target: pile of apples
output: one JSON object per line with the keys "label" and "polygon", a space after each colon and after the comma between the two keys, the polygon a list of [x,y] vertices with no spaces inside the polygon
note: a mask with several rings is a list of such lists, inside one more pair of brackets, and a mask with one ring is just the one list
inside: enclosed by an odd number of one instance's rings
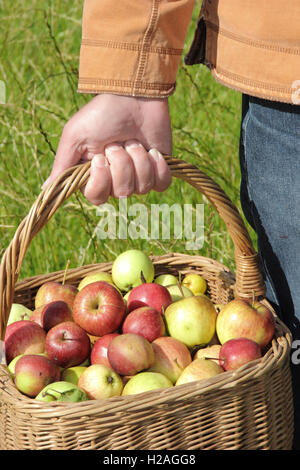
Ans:
{"label": "pile of apples", "polygon": [[157,389],[168,388],[212,377],[230,370],[234,370],[251,361],[261,358],[264,350],[274,336],[275,324],[273,314],[264,304],[236,299],[224,305],[215,305],[207,294],[206,280],[197,271],[185,275],[183,279],[171,274],[162,274],[155,277],[154,265],[147,253],[132,249],[122,253],[113,261],[111,274],[104,272],[98,272],[85,276],[76,287],[63,282],[49,281],[40,286],[35,296],[35,310],[30,310],[21,304],[13,304],[7,324],[4,342],[7,368],[18,390],[28,397],[42,401],[69,401],[74,402],[96,399],[106,399],[117,396],[135,394]]}

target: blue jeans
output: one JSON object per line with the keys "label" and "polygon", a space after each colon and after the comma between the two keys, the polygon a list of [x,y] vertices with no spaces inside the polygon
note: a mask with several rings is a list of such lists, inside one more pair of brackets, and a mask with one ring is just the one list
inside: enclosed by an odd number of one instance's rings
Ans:
{"label": "blue jeans", "polygon": [[[240,142],[241,187],[241,205],[246,218],[257,234],[258,251],[267,289],[267,297],[273,305],[281,319],[290,329],[294,340],[300,339],[300,106],[273,102],[243,95],[242,118]],[[300,449],[300,365],[291,364],[294,390],[295,414],[295,449]]]}

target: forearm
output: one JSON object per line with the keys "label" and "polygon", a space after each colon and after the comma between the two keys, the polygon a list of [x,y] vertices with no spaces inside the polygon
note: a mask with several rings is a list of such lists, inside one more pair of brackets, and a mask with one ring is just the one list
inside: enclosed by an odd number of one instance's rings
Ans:
{"label": "forearm", "polygon": [[171,95],[175,88],[176,77],[187,31],[191,18],[195,0],[125,0],[121,1],[103,0],[85,0],[83,18],[78,91],[89,93],[115,93],[124,95],[163,98]]}

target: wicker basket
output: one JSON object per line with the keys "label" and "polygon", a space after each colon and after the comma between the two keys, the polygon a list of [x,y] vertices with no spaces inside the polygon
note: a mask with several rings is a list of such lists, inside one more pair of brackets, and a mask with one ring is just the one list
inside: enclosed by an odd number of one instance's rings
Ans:
{"label": "wicker basket", "polygon": [[[80,403],[44,403],[25,397],[15,387],[4,365],[0,365],[0,448],[4,450],[81,450],[139,450],[250,449],[291,449],[293,436],[293,404],[289,361],[290,357],[291,338],[289,331],[274,313],[276,324],[276,335],[263,357],[233,372],[225,372],[213,378],[171,388],[124,397],[117,397],[102,401],[92,400]],[[239,212],[217,184],[195,167],[183,161],[166,156],[173,175],[188,182],[207,197],[226,224],[234,245],[236,268],[235,276],[223,265],[211,259],[183,254],[172,254],[153,258],[156,274],[197,271],[207,280],[209,293],[215,303],[225,303],[234,296],[244,298],[259,298],[270,306],[264,298],[265,288],[259,268],[257,256]],[[18,281],[19,272],[27,249],[31,241],[65,200],[77,190],[85,185],[89,176],[90,167],[88,162],[68,170],[38,197],[27,216],[21,223],[3,256],[0,272],[0,299],[1,305],[0,332],[3,340],[11,304],[16,301],[32,308],[36,291],[41,284],[49,280],[62,281],[65,273],[61,271]],[[68,270],[67,282],[76,285],[87,274],[97,270],[110,271],[112,263],[102,263]]]}

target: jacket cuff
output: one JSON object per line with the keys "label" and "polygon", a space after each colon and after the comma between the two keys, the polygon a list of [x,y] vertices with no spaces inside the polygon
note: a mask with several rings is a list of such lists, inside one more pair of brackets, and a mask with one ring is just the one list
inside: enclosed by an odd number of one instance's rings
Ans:
{"label": "jacket cuff", "polygon": [[125,0],[121,2],[85,0],[83,19],[82,38],[80,53],[78,92],[83,93],[110,93],[151,98],[166,98],[174,92],[176,85],[176,77],[183,50],[184,43],[195,0],[145,0],[141,3],[134,0]]}

